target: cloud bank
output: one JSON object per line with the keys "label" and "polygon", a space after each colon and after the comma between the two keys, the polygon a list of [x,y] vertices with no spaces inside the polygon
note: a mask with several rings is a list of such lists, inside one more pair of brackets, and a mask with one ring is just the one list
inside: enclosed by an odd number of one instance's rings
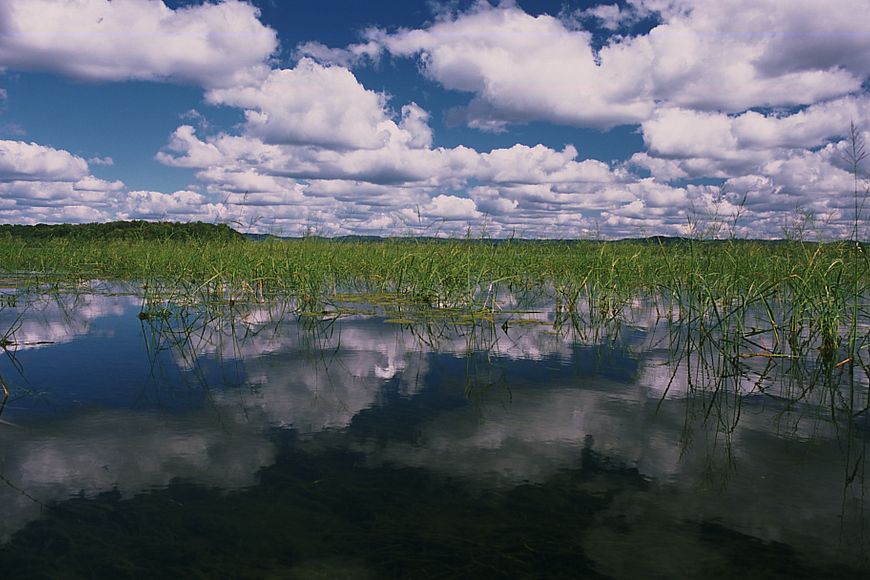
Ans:
{"label": "cloud bank", "polygon": [[[65,220],[90,207],[95,216],[225,220],[243,229],[293,235],[311,227],[328,236],[355,233],[456,235],[469,231],[492,236],[569,237],[695,234],[706,219],[719,234],[774,238],[789,235],[795,219],[811,219],[810,236],[835,237],[850,231],[855,182],[843,157],[849,125],[870,128],[870,102],[865,86],[870,74],[870,29],[853,16],[870,11],[868,0],[842,0],[834,11],[811,1],[759,0],[733,3],[633,0],[624,5],[603,4],[584,10],[534,15],[513,2],[478,2],[465,11],[441,10],[432,22],[418,28],[363,30],[360,43],[332,48],[313,39],[299,43],[292,65],[272,61],[279,39],[254,6],[236,1],[198,4],[173,10],[158,1],[7,2],[0,39],[0,64],[11,70],[43,70],[94,81],[151,80],[199,84],[207,104],[238,111],[244,120],[235,127],[218,129],[198,112],[197,124],[178,125],[154,159],[163,165],[194,170],[196,181],[178,192],[130,191],[116,182],[99,182],[81,156],[31,143],[5,141],[0,173],[5,221],[37,221],[48,217],[42,206],[62,207]],[[439,145],[438,121],[446,117],[464,122],[468,131],[510,131],[530,122],[602,130],[628,126],[642,135],[642,149],[616,162],[587,158],[575,143],[556,147],[530,142],[487,150]],[[467,98],[464,105],[437,110],[364,86],[359,69],[389,66],[390,59],[415,62],[423,82]],[[119,51],[109,36],[123,33],[134,39]],[[58,33],[61,22],[78,22],[76,35]],[[40,21],[36,7],[50,16]]]}

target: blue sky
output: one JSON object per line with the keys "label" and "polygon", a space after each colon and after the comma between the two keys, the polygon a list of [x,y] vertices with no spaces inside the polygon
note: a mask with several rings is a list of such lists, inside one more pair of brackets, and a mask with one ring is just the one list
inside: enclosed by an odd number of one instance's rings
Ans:
{"label": "blue sky", "polygon": [[843,158],[851,122],[865,139],[870,125],[870,24],[854,15],[870,13],[870,0],[730,0],[632,0],[620,2],[467,1],[431,2],[328,0],[318,1],[0,0],[0,223],[81,222],[133,219],[225,222],[245,231],[295,235],[309,229],[325,234],[528,236],[532,237],[629,237],[657,234],[779,238],[798,235],[831,238],[848,234],[854,217],[854,181]]}

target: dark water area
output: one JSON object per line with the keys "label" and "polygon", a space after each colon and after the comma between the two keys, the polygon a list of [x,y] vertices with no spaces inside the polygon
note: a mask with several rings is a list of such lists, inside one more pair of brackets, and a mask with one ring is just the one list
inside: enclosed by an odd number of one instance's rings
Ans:
{"label": "dark water area", "polygon": [[201,308],[194,305],[142,318],[142,296],[113,285],[93,285],[74,291],[3,299],[0,315],[0,377],[11,392],[0,416],[0,578],[858,578],[870,572],[866,466],[870,436],[867,421],[867,376],[840,368],[824,380],[793,362],[747,359],[740,371],[703,361],[704,350],[675,357],[675,333],[640,302],[618,325],[590,328],[558,324],[558,313],[546,307],[502,315],[494,321],[439,318],[400,320],[370,308],[316,316],[296,315],[292,304],[277,302]]}

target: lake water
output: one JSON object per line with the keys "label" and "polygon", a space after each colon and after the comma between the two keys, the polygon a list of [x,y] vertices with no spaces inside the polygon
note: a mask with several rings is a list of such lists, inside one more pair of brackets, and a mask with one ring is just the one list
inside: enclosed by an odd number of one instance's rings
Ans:
{"label": "lake water", "polygon": [[637,301],[616,324],[558,324],[561,314],[545,304],[516,313],[508,302],[494,321],[403,317],[354,302],[331,314],[297,316],[287,303],[236,304],[206,309],[192,305],[142,319],[143,300],[136,289],[94,283],[55,294],[2,295],[0,376],[11,391],[0,420],[0,578],[214,577],[219,578],[545,578],[856,578],[869,572],[870,533],[865,466],[868,454],[867,375],[845,364],[820,375],[811,362],[744,355],[739,366],[681,346],[693,330],[669,327],[654,307]]}

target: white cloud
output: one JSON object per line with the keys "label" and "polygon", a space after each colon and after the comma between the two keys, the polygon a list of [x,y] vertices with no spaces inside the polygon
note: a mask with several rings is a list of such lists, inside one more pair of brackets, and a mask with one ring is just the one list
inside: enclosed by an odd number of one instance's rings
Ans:
{"label": "white cloud", "polygon": [[201,130],[207,131],[212,129],[212,123],[201,113],[195,109],[190,109],[179,115],[180,119],[194,125]]}
{"label": "white cloud", "polygon": [[[212,102],[243,108],[248,118],[237,136],[224,133],[201,136],[189,125],[179,127],[156,159],[168,165],[197,169],[211,203],[222,205],[219,211],[241,222],[295,233],[316,223],[319,233],[336,234],[357,232],[410,233],[422,231],[459,234],[469,225],[491,235],[574,236],[595,232],[613,236],[685,233],[693,213],[709,221],[728,220],[739,213],[743,222],[734,231],[777,235],[770,229],[771,211],[792,212],[799,203],[836,222],[844,220],[848,190],[833,155],[824,153],[826,144],[840,140],[849,120],[870,121],[867,97],[854,95],[812,104],[799,110],[745,111],[734,114],[654,102],[640,126],[646,148],[622,165],[612,166],[595,159],[582,159],[572,144],[559,149],[521,144],[482,152],[466,147],[434,147],[429,112],[412,102],[393,113],[385,96],[366,89],[346,67],[322,65],[304,57],[294,69],[276,70],[258,86],[209,91]],[[560,20],[534,19],[515,8],[479,8],[471,13],[447,18],[432,26],[454,27],[463,19],[491,20],[503,28],[489,35],[463,22],[465,37],[483,43],[524,34],[532,23],[577,40]],[[674,186],[667,182],[697,178],[724,180],[723,191],[714,185]],[[431,31],[408,31],[393,38],[414,43]],[[693,11],[664,7],[668,18],[686,20]],[[672,75],[677,63],[665,63],[655,74]],[[478,98],[475,102],[497,113],[496,104]],[[480,79],[472,66],[467,80],[469,87]],[[456,58],[476,53],[467,47]],[[768,186],[752,187],[768,176]],[[817,201],[820,190],[827,200]]]}
{"label": "white cloud", "polygon": [[119,218],[113,209],[109,208],[105,209],[103,204],[93,196],[87,199],[77,199],[73,196],[56,197],[48,203],[38,198],[29,198],[20,203],[16,199],[5,198],[5,187],[0,194],[0,222],[5,223],[27,224],[48,223],[83,223],[112,221]]}
{"label": "white cloud", "polygon": [[265,61],[277,48],[277,34],[258,20],[259,11],[249,3],[233,0],[170,9],[160,0],[6,0],[0,8],[0,66],[18,70],[50,71],[81,79],[105,81],[138,80],[168,80],[197,83],[208,87],[229,85],[255,77],[262,71]]}
{"label": "white cloud", "polygon": [[558,19],[545,15],[534,17],[513,6],[493,8],[479,3],[474,9],[453,19],[437,22],[428,29],[405,30],[392,34],[374,31],[369,35],[393,54],[403,56],[419,55],[426,75],[450,89],[475,93],[467,113],[469,118],[480,124],[503,121],[519,122],[540,119],[566,124],[605,127],[626,122],[639,122],[648,116],[653,104],[637,84],[642,78],[633,78],[629,71],[620,75],[608,75],[597,65],[589,34],[581,30],[570,30]]}
{"label": "white cloud", "polygon": [[490,215],[499,216],[509,214],[518,208],[519,202],[514,199],[508,199],[502,195],[498,188],[490,186],[475,187],[469,192],[477,207],[480,211]]}
{"label": "white cloud", "polygon": [[109,156],[100,157],[96,156],[91,158],[86,161],[91,165],[106,166],[113,166],[114,162],[113,158]]}
{"label": "white cloud", "polygon": [[867,127],[870,122],[870,102],[866,94],[819,103],[791,115],[764,115],[754,111],[750,111],[732,118],[733,131],[741,147],[757,149],[776,148],[811,148],[820,146],[847,134],[851,123],[855,123],[858,127]]}
{"label": "white cloud", "polygon": [[617,27],[623,20],[657,13],[662,22],[645,35],[614,37],[596,53],[589,33],[548,15],[533,17],[509,2],[494,7],[480,2],[467,12],[450,16],[423,29],[368,32],[369,40],[380,44],[394,56],[418,56],[425,74],[447,88],[474,94],[464,114],[469,125],[497,131],[507,123],[539,119],[561,124],[604,128],[647,121],[660,105],[714,111],[741,112],[753,107],[805,105],[857,91],[870,72],[870,31],[855,22],[854,15],[870,11],[868,0],[843,0],[835,10],[812,0],[783,3],[776,0],[746,0],[724,3],[713,0],[702,0],[689,3],[638,2],[624,12],[616,6],[597,6],[587,13],[609,27]]}
{"label": "white cloud", "polygon": [[[166,163],[199,169],[198,178],[206,183],[210,199],[226,202],[221,215],[294,234],[314,222],[321,233],[334,235],[354,232],[395,233],[434,232],[462,234],[467,224],[491,235],[510,235],[514,230],[530,236],[554,237],[589,236],[592,231],[614,236],[635,236],[656,233],[682,235],[693,212],[709,220],[727,221],[741,212],[741,232],[751,232],[753,224],[764,227],[762,234],[779,235],[767,225],[770,211],[792,212],[799,203],[821,214],[845,218],[836,208],[848,206],[848,175],[831,163],[840,150],[834,144],[815,153],[798,149],[733,152],[733,117],[691,112],[679,137],[651,133],[659,148],[632,157],[631,165],[651,168],[655,178],[641,178],[622,167],[612,168],[598,160],[577,160],[577,151],[569,145],[560,152],[540,145],[533,147],[521,145],[481,153],[467,148],[412,148],[408,141],[391,141],[381,148],[336,151],[297,145],[266,145],[256,138],[221,134],[200,139],[190,127],[180,127],[171,139],[174,150],[166,149],[160,158]],[[715,186],[674,187],[666,181],[713,174],[726,179],[724,200]],[[754,184],[767,174],[777,183],[759,189],[736,177],[752,176]],[[667,112],[678,117],[686,112],[675,110]],[[654,156],[670,152],[674,158]],[[745,193],[745,208],[738,207]],[[782,128],[793,126],[785,119]]]}
{"label": "white cloud", "polygon": [[818,147],[845,136],[852,121],[859,127],[870,124],[870,100],[866,95],[843,98],[812,105],[792,114],[760,113],[752,110],[737,115],[672,108],[659,110],[654,117],[642,125],[644,140],[651,153],[669,157],[705,157],[728,158],[774,151],[779,148],[797,148],[801,149]]}
{"label": "white cloud", "polygon": [[428,123],[430,114],[415,103],[411,103],[402,107],[402,119],[399,127],[409,136],[408,145],[413,148],[428,148],[432,146],[433,138],[433,134],[431,128]]}
{"label": "white cloud", "polygon": [[431,217],[451,220],[472,219],[480,216],[474,201],[470,199],[446,195],[437,195],[425,209],[426,215]]}
{"label": "white cloud", "polygon": [[489,180],[502,183],[547,183],[570,182],[612,182],[615,178],[608,166],[600,161],[589,159],[577,162],[578,151],[572,146],[567,146],[560,152],[541,145],[531,147],[518,144],[509,148],[495,149],[488,153],[479,154],[478,167],[472,176],[479,180]]}
{"label": "white cloud", "polygon": [[383,48],[380,44],[374,41],[350,45],[346,48],[333,48],[316,41],[301,43],[297,48],[297,52],[300,58],[309,58],[323,64],[331,64],[346,67],[350,67],[369,61],[376,63],[380,60]]}
{"label": "white cloud", "polygon": [[245,108],[246,132],[268,143],[310,144],[332,148],[352,148],[373,149],[383,146],[397,130],[395,124],[384,113],[384,96],[364,88],[349,70],[336,66],[322,66],[309,59],[302,59],[294,69],[273,70],[258,86],[228,88],[210,91],[206,96],[211,103]]}
{"label": "white cloud", "polygon": [[34,181],[46,181],[77,180],[87,175],[88,166],[85,160],[66,151],[31,143],[7,140],[0,140],[0,182],[21,180]]}
{"label": "white cloud", "polygon": [[680,165],[679,161],[672,159],[668,159],[651,156],[645,152],[641,152],[632,155],[627,164],[630,166],[636,166],[647,170],[655,178],[663,182],[669,182],[688,178],[688,174]]}
{"label": "white cloud", "polygon": [[665,109],[660,111],[649,121],[643,124],[644,141],[650,152],[655,155],[673,157],[712,157],[719,158],[742,154],[737,147],[737,140],[731,132],[731,123],[726,115],[679,109]]}
{"label": "white cloud", "polygon": [[[842,98],[813,105],[792,114],[761,113],[750,111],[736,115],[673,108],[661,109],[653,118],[642,125],[642,132],[647,151],[633,155],[630,161],[633,165],[647,169],[659,180],[668,181],[678,179],[708,177],[732,178],[763,173],[770,164],[802,156],[809,151],[841,140],[853,122],[859,127],[866,126],[870,121],[870,99],[865,95]],[[837,160],[832,158],[827,161],[836,164]]]}
{"label": "white cloud", "polygon": [[[207,167],[219,163],[224,159],[223,155],[216,145],[203,142],[196,137],[194,128],[189,125],[181,125],[173,132],[164,151],[159,152],[155,155],[155,159],[167,165],[177,167]],[[180,153],[183,155],[174,155],[169,152]]]}
{"label": "white cloud", "polygon": [[227,215],[225,206],[193,191],[178,191],[171,194],[143,191],[128,192],[124,183],[118,180],[108,181],[88,174],[88,164],[82,159],[65,151],[36,144],[13,141],[0,141],[0,205],[3,223],[74,223],[128,219],[175,219],[186,221],[197,219],[215,221]]}
{"label": "white cloud", "polygon": [[[300,59],[293,68],[260,69],[261,76],[237,76],[264,62],[264,53],[238,66],[246,53],[225,58],[223,73],[196,75],[179,66],[137,68],[143,76],[116,76],[193,81],[205,85],[207,103],[241,109],[246,121],[231,130],[217,133],[200,112],[190,109],[155,159],[164,165],[195,170],[197,182],[177,192],[128,191],[123,183],[90,176],[88,162],[65,151],[21,141],[0,141],[0,203],[5,221],[54,221],[128,217],[159,219],[226,221],[243,228],[294,234],[313,226],[319,233],[463,233],[467,226],[491,234],[566,237],[599,233],[611,236],[683,233],[693,212],[719,217],[741,213],[740,231],[755,235],[778,235],[772,224],[798,206],[823,217],[834,232],[847,220],[851,187],[841,156],[849,123],[870,126],[870,97],[856,89],[868,75],[867,35],[839,14],[832,17],[847,38],[840,39],[829,23],[814,25],[819,10],[811,3],[736,2],[734,11],[707,0],[694,2],[640,0],[557,17],[524,14],[516,3],[476,4],[468,12],[443,12],[427,28],[391,32],[369,30],[363,43],[335,50],[311,42],[298,48]],[[440,113],[413,102],[393,103],[389,95],[369,89],[346,67],[376,61],[383,52],[420,59],[422,73],[446,87],[472,94],[468,105],[446,116],[489,131],[508,131],[513,123],[537,120],[597,128],[632,122],[640,128],[645,148],[620,165],[582,157],[571,143],[556,148],[532,142],[487,150],[438,146],[429,120]],[[193,30],[193,9],[207,21],[221,10],[269,36],[253,7],[235,1],[169,10],[161,2],[79,0],[88,10],[101,5],[116,17],[142,10],[145,31],[153,14],[163,14],[162,30]],[[613,36],[596,52],[591,34],[580,27],[591,17],[616,31],[647,17],[659,23],[647,34]],[[91,60],[60,59],[52,69],[85,78],[116,79],[71,72],[104,54],[96,49]],[[24,40],[0,38],[0,59],[7,57],[11,46]],[[129,48],[115,62],[121,68],[132,62]],[[845,0],[844,8],[858,10],[867,1]],[[89,159],[93,166],[110,164],[109,156]],[[208,60],[217,53],[185,55]],[[803,40],[816,47],[812,54],[803,49]]]}
{"label": "white cloud", "polygon": [[91,175],[88,175],[73,184],[73,189],[77,191],[87,191],[110,192],[123,190],[125,187],[124,183],[120,181],[109,182],[95,177]]}
{"label": "white cloud", "polygon": [[191,126],[180,126],[172,135],[165,149],[156,156],[159,161],[168,165],[203,169],[217,166],[256,170],[261,173],[303,179],[327,179],[354,180],[378,184],[415,183],[433,185],[452,183],[458,186],[471,179],[504,183],[608,183],[620,179],[605,163],[594,160],[576,161],[577,151],[573,146],[567,146],[560,152],[541,145],[532,146],[518,145],[483,153],[461,146],[454,148],[432,148],[421,146],[431,139],[429,127],[425,124],[426,113],[414,104],[403,108],[405,115],[401,128],[393,128],[396,139],[389,139],[378,149],[333,150],[299,145],[273,145],[264,143],[256,137],[240,137],[223,134],[200,139]]}
{"label": "white cloud", "polygon": [[171,194],[149,191],[130,191],[124,198],[124,203],[118,214],[125,219],[144,219],[161,220],[168,219],[180,221],[218,221],[225,215],[225,208],[220,204],[208,203],[204,196],[196,192],[182,190]]}
{"label": "white cloud", "polygon": [[[11,201],[22,210],[31,207],[51,207],[56,209],[69,205],[81,205],[92,208],[96,212],[108,210],[115,204],[118,188],[117,183],[110,183],[90,177],[77,182],[23,181],[0,182],[0,195],[3,199]],[[57,222],[56,218],[50,221]]]}

